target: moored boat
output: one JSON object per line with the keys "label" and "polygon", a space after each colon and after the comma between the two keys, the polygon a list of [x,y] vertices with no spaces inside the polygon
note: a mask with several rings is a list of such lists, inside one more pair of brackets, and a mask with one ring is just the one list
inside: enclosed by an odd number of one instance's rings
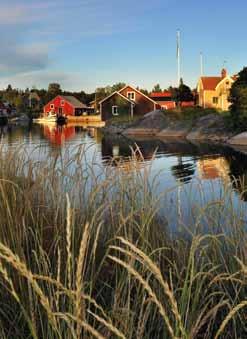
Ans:
{"label": "moored boat", "polygon": [[66,117],[59,115],[61,116],[52,113],[50,114],[46,115],[48,116],[43,116],[39,118],[35,119],[33,119],[34,122],[41,123],[65,123],[66,121]]}

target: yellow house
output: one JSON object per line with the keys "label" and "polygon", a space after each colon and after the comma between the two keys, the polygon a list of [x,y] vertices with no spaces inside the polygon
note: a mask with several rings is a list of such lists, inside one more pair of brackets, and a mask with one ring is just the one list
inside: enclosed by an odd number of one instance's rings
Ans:
{"label": "yellow house", "polygon": [[235,80],[235,76],[228,76],[226,69],[222,69],[221,76],[211,77],[200,77],[197,88],[198,95],[199,105],[204,108],[214,108],[225,111],[229,109],[230,103],[228,99],[230,93],[230,89]]}

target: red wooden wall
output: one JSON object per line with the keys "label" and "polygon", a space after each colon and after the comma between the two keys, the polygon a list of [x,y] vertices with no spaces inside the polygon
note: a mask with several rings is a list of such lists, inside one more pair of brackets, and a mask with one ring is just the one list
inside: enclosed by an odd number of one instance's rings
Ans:
{"label": "red wooden wall", "polygon": [[[44,106],[44,114],[46,115],[51,111],[52,111],[57,114],[59,114],[59,108],[63,109],[62,110],[62,115],[67,115],[65,116],[71,115],[75,115],[75,110],[71,103],[70,103],[61,97],[59,96],[58,96]],[[51,109],[51,105],[53,104],[54,105],[54,109]],[[61,102],[62,101],[64,101],[64,105],[62,107]]]}

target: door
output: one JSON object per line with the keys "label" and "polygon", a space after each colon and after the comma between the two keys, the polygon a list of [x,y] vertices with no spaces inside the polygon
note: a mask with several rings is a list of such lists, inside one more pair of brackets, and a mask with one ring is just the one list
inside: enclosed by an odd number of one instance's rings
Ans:
{"label": "door", "polygon": [[59,107],[59,110],[58,115],[61,116],[63,115],[63,108]]}

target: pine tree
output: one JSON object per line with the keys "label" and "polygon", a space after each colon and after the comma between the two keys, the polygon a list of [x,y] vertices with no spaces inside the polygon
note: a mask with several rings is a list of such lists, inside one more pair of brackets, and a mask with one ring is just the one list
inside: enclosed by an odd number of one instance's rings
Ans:
{"label": "pine tree", "polygon": [[241,71],[239,73],[237,79],[232,86],[230,93],[229,101],[231,102],[230,110],[231,112],[231,116],[233,124],[234,127],[239,128],[239,127],[243,128],[247,126],[247,67],[246,67]]}

